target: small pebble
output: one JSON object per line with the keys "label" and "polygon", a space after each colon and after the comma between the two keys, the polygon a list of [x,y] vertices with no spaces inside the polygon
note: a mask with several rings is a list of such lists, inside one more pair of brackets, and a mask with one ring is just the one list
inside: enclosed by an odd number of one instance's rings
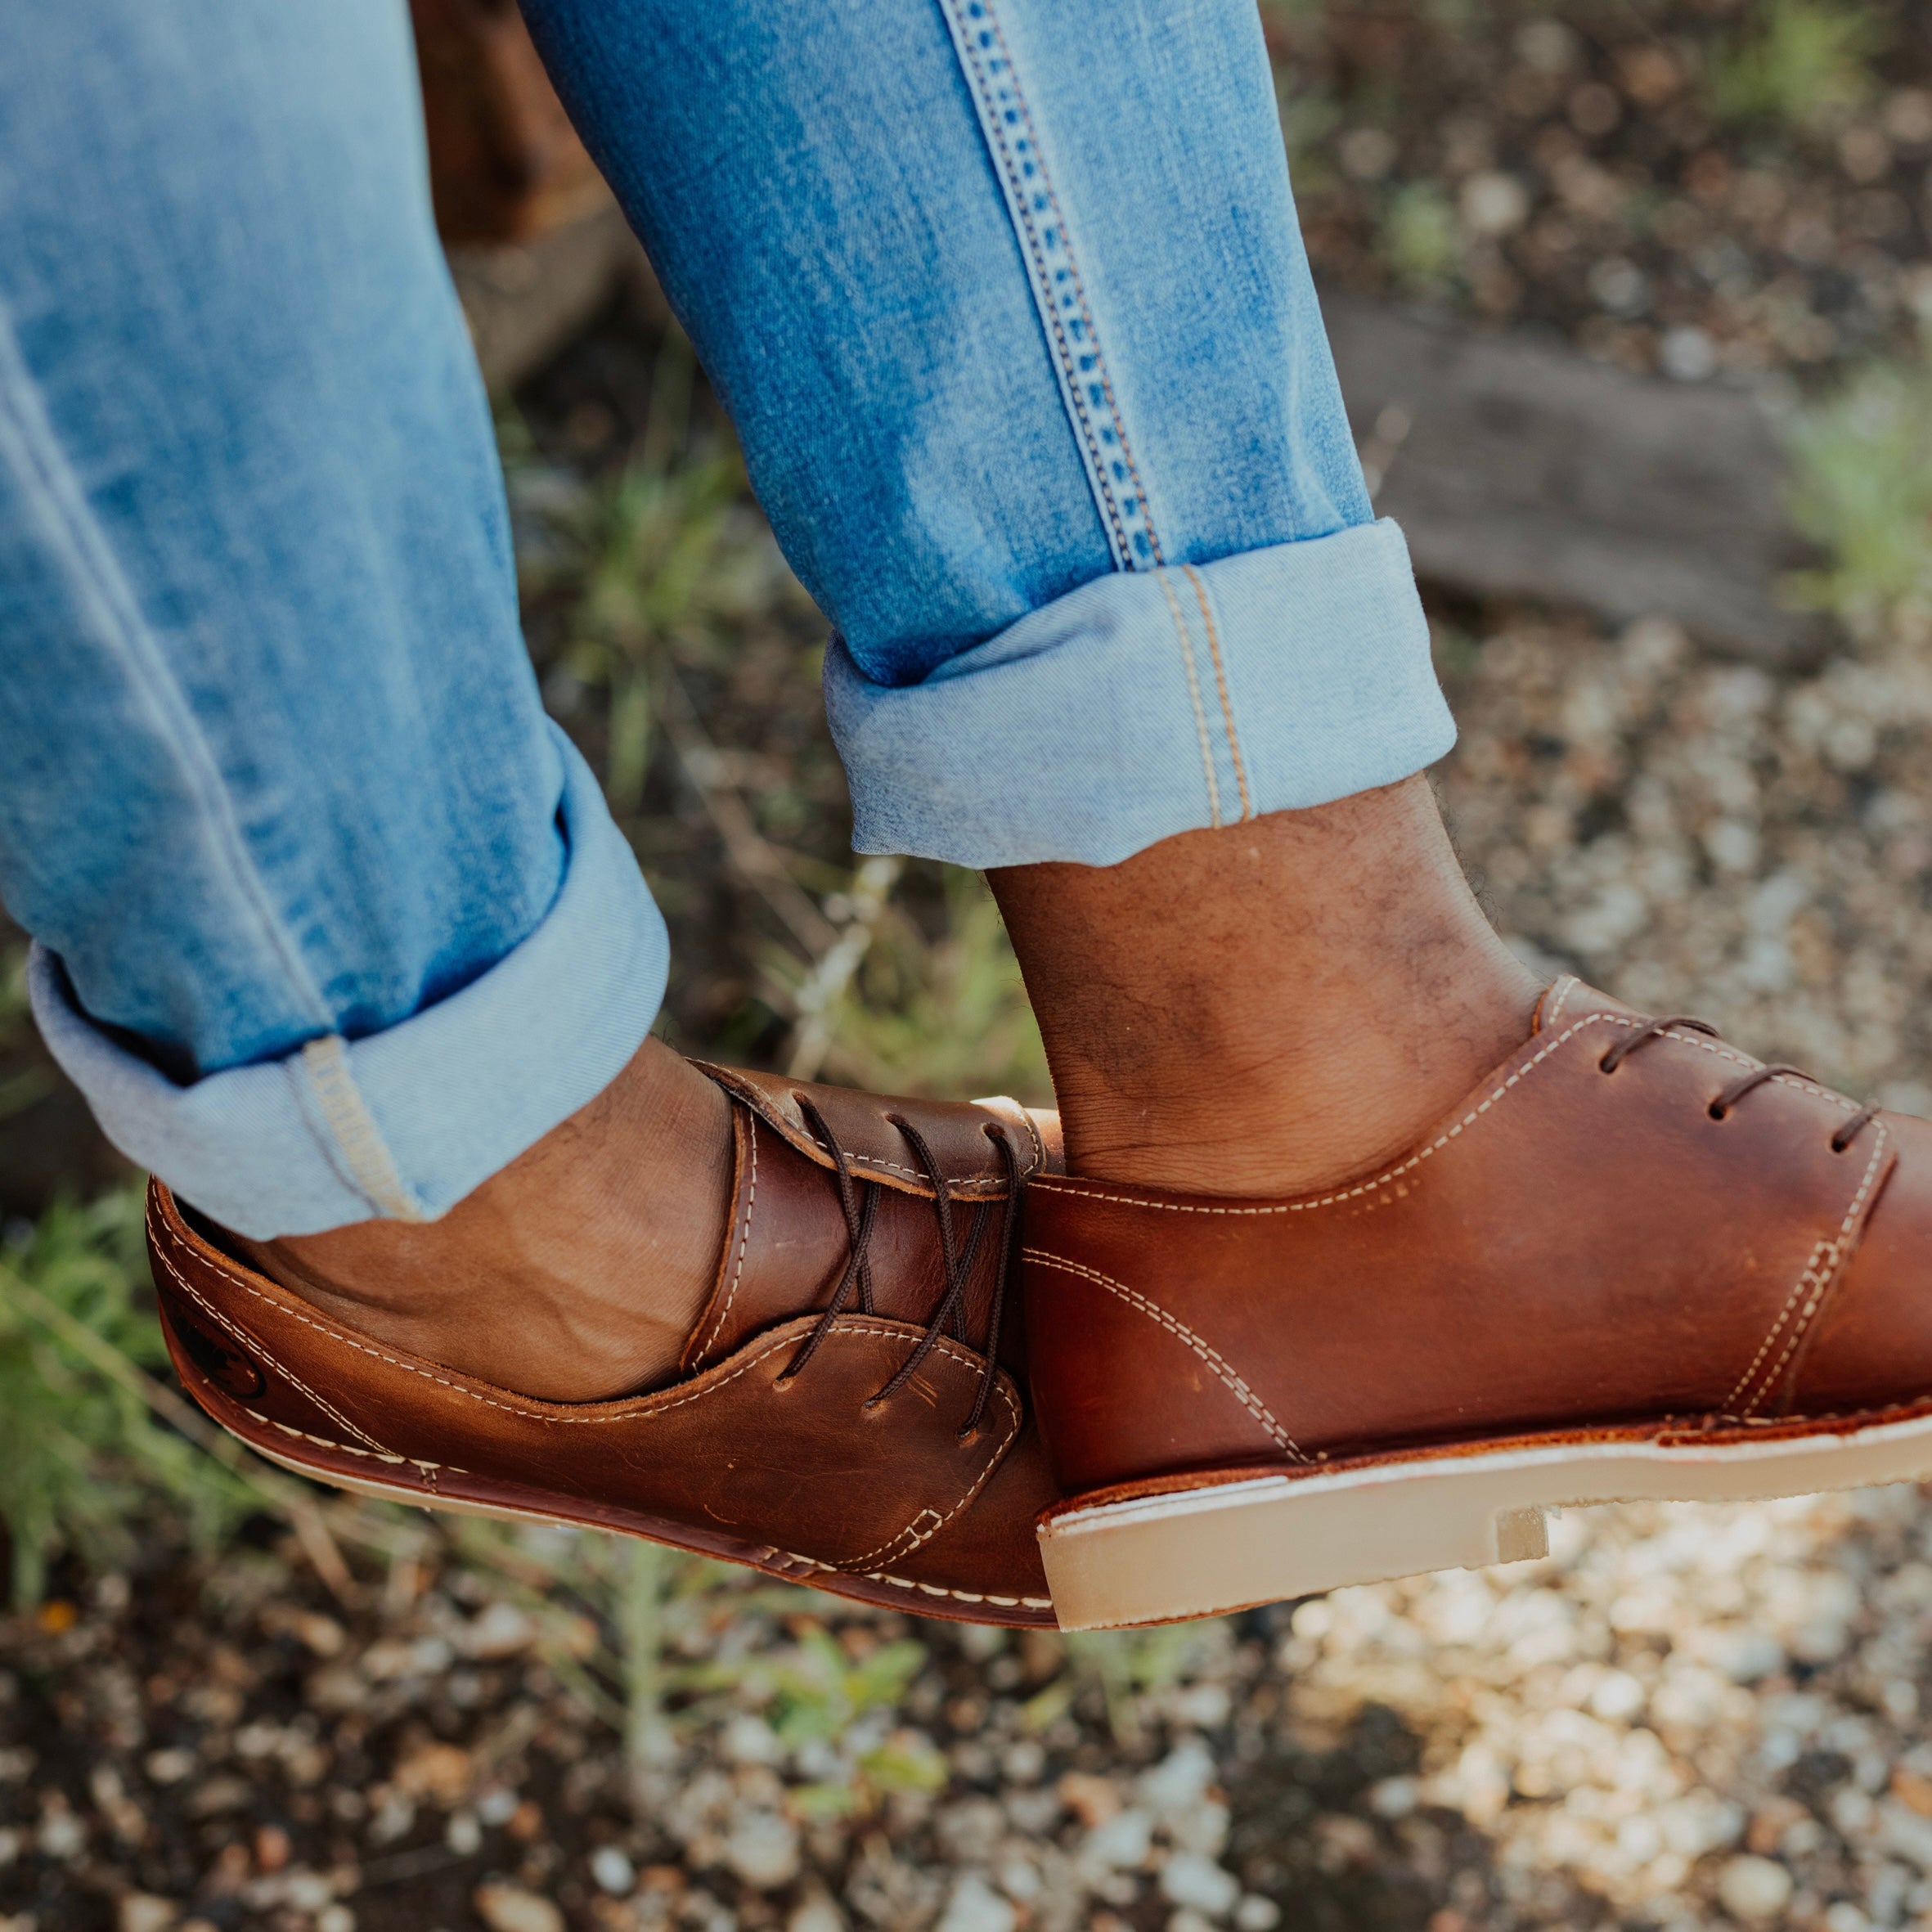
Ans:
{"label": "small pebble", "polygon": [[560,1908],[546,1898],[512,1884],[487,1883],[478,1888],[472,1900],[476,1912],[491,1932],[565,1932],[566,1922]]}
{"label": "small pebble", "polygon": [[1761,1923],[1777,1917],[1789,1902],[1794,1888],[1790,1875],[1783,1865],[1768,1858],[1746,1853],[1728,1860],[1719,1875],[1719,1897],[1725,1909],[1735,1917],[1750,1922]]}

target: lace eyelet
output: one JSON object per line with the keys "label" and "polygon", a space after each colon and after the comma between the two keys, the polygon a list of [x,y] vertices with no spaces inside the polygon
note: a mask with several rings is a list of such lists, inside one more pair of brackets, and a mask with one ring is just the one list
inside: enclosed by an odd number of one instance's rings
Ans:
{"label": "lace eyelet", "polygon": [[1829,1142],[1830,1149],[1834,1154],[1841,1156],[1849,1152],[1850,1144],[1849,1141],[1842,1141],[1835,1132]]}
{"label": "lace eyelet", "polygon": [[1620,1063],[1615,1056],[1613,1050],[1602,1056],[1597,1063],[1600,1072],[1606,1076],[1613,1075]]}
{"label": "lace eyelet", "polygon": [[1710,1118],[1714,1121],[1723,1121],[1728,1117],[1729,1109],[1721,1106],[1714,1100],[1708,1106],[1707,1112]]}

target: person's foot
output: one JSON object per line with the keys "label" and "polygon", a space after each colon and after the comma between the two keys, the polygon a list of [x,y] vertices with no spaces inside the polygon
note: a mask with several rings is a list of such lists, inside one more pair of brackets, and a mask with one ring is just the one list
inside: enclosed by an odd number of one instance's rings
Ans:
{"label": "person's foot", "polygon": [[1392,1157],[1318,1188],[1270,1198],[1199,1185],[1185,1193],[1095,1178],[1046,1177],[1027,1190],[1023,1249],[1033,1388],[1050,1461],[1067,1498],[1042,1521],[1043,1556],[1063,1627],[1096,1627],[1198,1615],[1391,1575],[1542,1554],[1543,1508],[1609,1498],[1760,1497],[1925,1476],[1932,1456],[1932,1125],[1859,1106],[1790,1069],[1763,1067],[1695,1022],[1648,1019],[1566,977],[1539,1001],[1530,1036]]}
{"label": "person's foot", "polygon": [[919,1614],[1051,1626],[1034,1524],[1054,1495],[1027,1408],[1016,1280],[1008,1265],[1017,1193],[1029,1177],[1058,1165],[1057,1122],[1004,1100],[959,1105],[901,1100],[681,1062],[606,1095],[440,1222],[416,1229],[387,1223],[286,1243],[247,1244],[197,1220],[157,1184],[151,1192],[150,1238],[164,1331],[183,1384],[215,1420],[266,1455],[323,1480],[400,1499],[626,1530]]}

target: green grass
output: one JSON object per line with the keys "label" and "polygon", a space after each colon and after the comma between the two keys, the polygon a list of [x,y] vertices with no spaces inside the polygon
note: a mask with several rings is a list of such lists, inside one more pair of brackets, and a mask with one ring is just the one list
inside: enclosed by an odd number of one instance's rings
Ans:
{"label": "green grass", "polygon": [[990,892],[977,874],[946,867],[942,873],[944,928],[938,937],[928,939],[907,914],[890,910],[853,984],[833,1011],[832,1042],[824,1062],[824,1078],[878,1090],[951,1097],[1001,1093],[1031,1103],[1050,1104],[1052,1090],[1040,1037],[1007,935]]}
{"label": "green grass", "polygon": [[1711,62],[1708,92],[1712,110],[1722,119],[1735,123],[1760,123],[1804,133],[1831,128],[1867,102],[1876,89],[1871,63],[1884,50],[1888,35],[1876,13],[1853,0],[1768,0],[1769,3],[1746,9],[1743,25]]}
{"label": "green grass", "polygon": [[1824,568],[1793,577],[1789,587],[1798,602],[1834,613],[1858,635],[1871,635],[1905,606],[1932,604],[1932,335],[1917,357],[1872,364],[1795,416],[1786,434],[1793,460],[1792,514],[1798,528],[1826,552]]}
{"label": "green grass", "polygon": [[1454,208],[1445,190],[1432,182],[1419,181],[1401,184],[1390,193],[1382,218],[1377,240],[1377,252],[1400,285],[1412,294],[1440,293],[1452,282],[1462,267],[1461,244]]}
{"label": "green grass", "polygon": [[0,1516],[10,1542],[12,1601],[22,1609],[42,1599],[52,1560],[70,1552],[97,1570],[126,1563],[136,1552],[137,1527],[159,1518],[181,1525],[205,1545],[217,1543],[262,1501],[235,1473],[160,1419],[141,1391],[142,1378],[169,1374],[149,1293],[138,1188],[119,1188],[84,1206],[56,1203],[22,1238],[0,1248]]}

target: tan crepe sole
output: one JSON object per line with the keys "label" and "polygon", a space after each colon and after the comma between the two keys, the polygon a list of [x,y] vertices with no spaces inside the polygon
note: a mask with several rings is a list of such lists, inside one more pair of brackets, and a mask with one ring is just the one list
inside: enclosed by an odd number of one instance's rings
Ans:
{"label": "tan crepe sole", "polygon": [[1357,1460],[1307,1472],[1210,1471],[1090,1495],[1049,1510],[1039,1527],[1042,1556],[1060,1626],[1074,1631],[1178,1620],[1434,1570],[1531,1559],[1547,1555],[1544,1509],[1615,1501],[1729,1501],[1787,1496],[1932,1477],[1932,1413],[1915,1412],[1741,1431],[1644,1431],[1539,1438]]}

